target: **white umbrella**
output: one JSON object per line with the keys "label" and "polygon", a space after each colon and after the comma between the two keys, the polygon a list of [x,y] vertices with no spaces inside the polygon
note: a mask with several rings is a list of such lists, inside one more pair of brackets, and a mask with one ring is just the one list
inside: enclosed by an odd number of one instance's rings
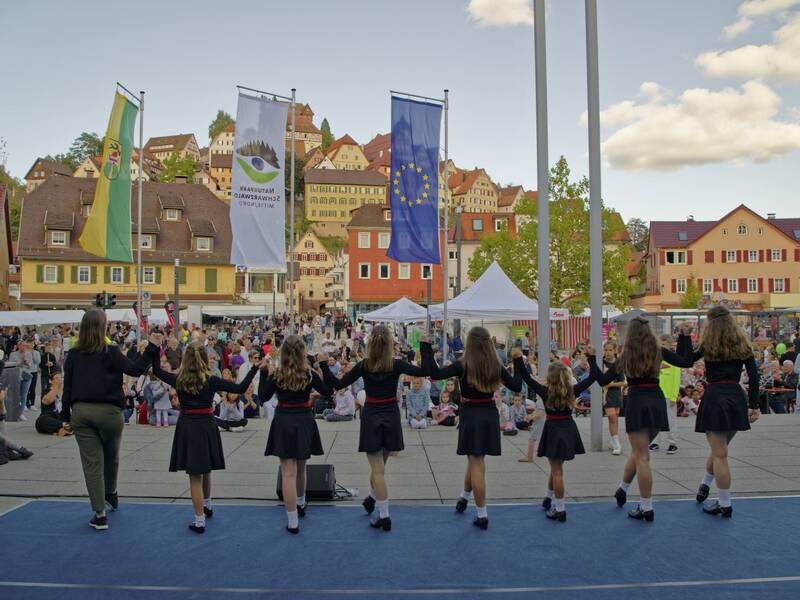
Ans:
{"label": "white umbrella", "polygon": [[381,308],[363,315],[363,320],[374,322],[384,322],[403,323],[422,322],[426,321],[428,316],[426,308],[419,305],[405,297],[402,297],[393,303]]}

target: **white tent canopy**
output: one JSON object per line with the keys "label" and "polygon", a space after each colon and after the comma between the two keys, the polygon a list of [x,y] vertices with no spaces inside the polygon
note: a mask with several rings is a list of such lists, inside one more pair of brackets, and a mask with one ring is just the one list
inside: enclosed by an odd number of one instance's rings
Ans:
{"label": "white tent canopy", "polygon": [[[136,322],[136,314],[132,308],[122,308],[118,309],[107,309],[106,312],[107,321],[114,322],[120,321],[135,324]],[[169,323],[165,308],[153,308],[151,314],[147,319],[148,325],[165,325]],[[180,319],[183,324],[187,321],[187,311],[184,309],[180,311]]]}
{"label": "white tent canopy", "polygon": [[84,313],[84,310],[44,310],[40,311],[0,311],[0,326],[17,326],[15,327],[45,325],[67,323],[79,323]]}
{"label": "white tent canopy", "polygon": [[[462,293],[448,303],[448,319],[462,319],[488,321],[532,320],[538,318],[538,303],[524,295],[494,261],[480,278]],[[443,318],[443,303],[430,306],[431,317],[437,319]]]}
{"label": "white tent canopy", "polygon": [[419,305],[404,296],[393,303],[381,308],[363,315],[363,320],[374,322],[387,322],[400,323],[423,322],[427,320],[428,314],[426,308]]}

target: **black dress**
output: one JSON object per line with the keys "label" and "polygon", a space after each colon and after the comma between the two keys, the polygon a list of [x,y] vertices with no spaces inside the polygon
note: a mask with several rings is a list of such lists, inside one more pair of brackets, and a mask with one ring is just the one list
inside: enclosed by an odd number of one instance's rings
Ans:
{"label": "black dress", "polygon": [[[423,366],[433,379],[440,380],[458,376],[461,390],[461,403],[459,411],[458,442],[457,455],[481,456],[488,455],[497,456],[501,455],[501,439],[499,415],[493,399],[493,392],[478,391],[468,383],[463,363],[459,360],[446,367],[439,368],[434,359],[431,344],[422,342],[420,346],[422,356]],[[498,361],[502,383],[513,392],[520,392],[522,388],[522,374],[525,370],[524,360],[520,357],[514,360],[514,373],[513,377]]]}
{"label": "black dress", "polygon": [[[523,371],[523,381],[541,397],[545,405],[546,417],[538,447],[537,456],[555,460],[567,461],[572,459],[578,454],[585,454],[585,450],[576,424],[573,418],[571,408],[557,410],[548,405],[548,388],[534,379],[531,375]],[[572,387],[576,397],[590,387],[600,373],[594,356],[588,356],[587,360],[590,366],[590,375]]]}
{"label": "black dress", "polygon": [[380,373],[367,372],[363,361],[359,361],[353,368],[340,379],[336,379],[329,369],[323,368],[323,375],[327,384],[336,390],[345,388],[359,379],[363,377],[366,400],[360,421],[359,452],[374,453],[385,451],[399,451],[404,449],[400,410],[396,396],[399,376],[403,374],[420,377],[428,375],[424,369],[399,360],[394,360],[392,370]]}
{"label": "black dress", "polygon": [[[606,389],[605,408],[622,408],[622,388],[618,387],[609,387]],[[625,378],[623,374],[619,374],[616,379],[614,379],[613,383],[624,382]],[[614,363],[609,362],[604,359],[603,363],[606,369],[610,368]]]}
{"label": "black dress", "polygon": [[[324,396],[332,396],[332,390],[315,372],[311,371],[311,379],[302,390],[287,390],[280,387],[272,376],[262,372],[259,384],[258,396],[266,402],[277,393],[278,403],[269,431],[265,454],[285,459],[307,460],[312,455],[322,455],[324,452],[309,398],[312,388]],[[328,369],[324,362],[323,373]]]}
{"label": "black dress", "polygon": [[[649,430],[651,435],[659,431],[669,431],[669,425],[665,398],[658,378],[637,378],[627,377],[628,387],[628,395],[625,407],[625,427],[627,433]],[[666,348],[661,348],[662,360],[674,366],[687,368],[692,365],[691,358],[692,349],[690,337],[679,334],[677,346],[678,354]],[[599,385],[604,386],[625,374],[618,372],[618,361],[608,367],[607,371],[597,378]]]}
{"label": "black dress", "polygon": [[36,431],[42,434],[56,434],[62,427],[62,423],[56,411],[56,401],[49,404],[41,403],[41,412],[35,422],[35,427]]}
{"label": "black dress", "polygon": [[169,471],[174,472],[182,470],[191,475],[205,474],[213,470],[225,470],[225,462],[220,433],[212,412],[195,413],[191,411],[207,410],[213,407],[213,397],[216,392],[245,393],[259,369],[254,365],[241,383],[224,380],[214,376],[210,377],[197,395],[176,389],[178,375],[162,371],[156,359],[153,366],[155,375],[160,379],[177,390],[181,410],[176,426],[171,453]]}

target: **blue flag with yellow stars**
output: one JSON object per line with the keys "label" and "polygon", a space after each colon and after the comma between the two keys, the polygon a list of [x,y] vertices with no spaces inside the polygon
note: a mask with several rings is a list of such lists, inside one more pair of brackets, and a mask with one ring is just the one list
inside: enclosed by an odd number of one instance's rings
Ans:
{"label": "blue flag with yellow stars", "polygon": [[403,98],[392,97],[391,162],[391,171],[389,183],[392,234],[387,256],[399,262],[440,264],[438,193],[438,172],[440,129],[442,106]]}

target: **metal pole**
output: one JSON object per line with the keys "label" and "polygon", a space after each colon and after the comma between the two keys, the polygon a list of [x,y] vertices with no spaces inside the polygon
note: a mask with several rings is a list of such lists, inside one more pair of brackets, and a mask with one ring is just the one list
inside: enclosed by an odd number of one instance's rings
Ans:
{"label": "metal pole", "polygon": [[[588,140],[590,192],[590,295],[591,315],[590,338],[592,344],[599,351],[602,345],[602,318],[603,268],[601,182],[599,106],[598,36],[597,25],[597,0],[585,0],[586,22],[587,79],[588,101]],[[603,425],[602,402],[602,390],[596,383],[591,390],[591,451],[602,451]]]}
{"label": "metal pole", "polygon": [[179,282],[180,262],[180,258],[174,258],[174,301],[173,320],[174,324],[173,331],[175,339],[180,343],[180,310],[179,289],[180,287]]}
{"label": "metal pole", "polygon": [[[462,283],[462,220],[463,206],[455,207],[456,222],[455,226],[456,246],[456,275],[455,296],[461,295]],[[454,322],[454,334],[461,335],[461,320],[457,318]]]}
{"label": "metal pole", "polygon": [[[139,311],[141,311],[142,305],[142,265],[141,261],[142,255],[141,239],[142,233],[142,200],[143,178],[143,156],[144,152],[143,131],[144,91],[140,91],[139,106],[139,166],[138,199],[137,234],[137,264],[136,268],[137,292],[137,306]],[[137,347],[142,338],[141,323],[142,319],[137,317]]]}
{"label": "metal pole", "polygon": [[550,307],[550,277],[549,248],[550,244],[549,225],[549,177],[547,95],[545,5],[545,0],[534,0],[535,18],[535,58],[537,155],[538,217],[537,241],[538,245],[538,298],[539,310],[537,323],[538,335],[538,358],[539,375],[545,378],[549,365],[550,337],[549,311]]}
{"label": "metal pole", "polygon": [[446,355],[448,321],[449,271],[448,266],[449,262],[448,243],[449,229],[448,231],[449,215],[448,172],[448,124],[449,102],[449,89],[444,89],[444,159],[445,163],[444,172],[445,207],[444,216],[444,252],[443,269],[444,289],[443,312],[443,322],[442,326],[443,334],[442,341],[442,356]]}
{"label": "metal pole", "polygon": [[289,311],[290,319],[290,329],[293,329],[294,315],[294,253],[295,235],[294,231],[295,227],[295,127],[295,101],[296,89],[292,87],[291,102],[291,156],[290,179],[290,259],[289,263],[290,291],[290,307]]}
{"label": "metal pole", "polygon": [[276,313],[276,295],[277,277],[277,273],[273,273],[272,286],[272,316],[275,317]]}

